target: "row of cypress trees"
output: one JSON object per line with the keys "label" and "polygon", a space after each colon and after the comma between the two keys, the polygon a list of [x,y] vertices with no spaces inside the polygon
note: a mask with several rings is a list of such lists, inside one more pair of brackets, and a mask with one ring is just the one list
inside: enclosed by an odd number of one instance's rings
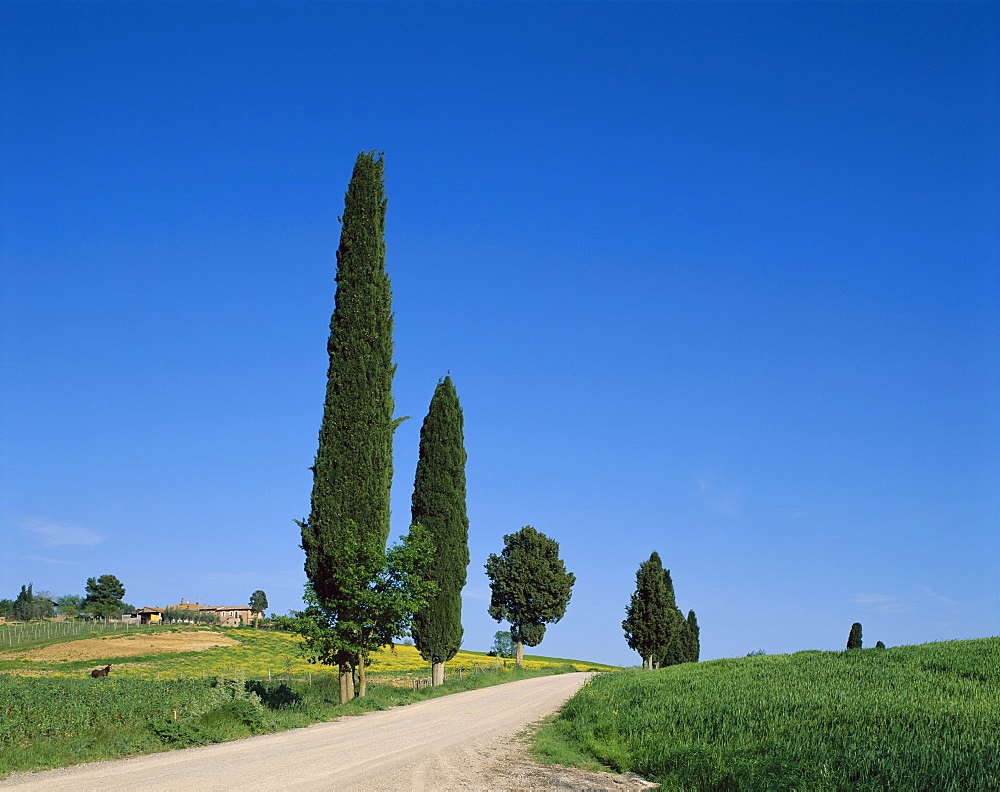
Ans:
{"label": "row of cypress trees", "polygon": [[371,151],[358,154],[347,191],[337,258],[336,293],[328,343],[329,368],[308,519],[299,522],[307,579],[307,608],[301,631],[321,661],[340,665],[341,701],[365,692],[364,671],[367,654],[409,630],[425,659],[432,663],[434,680],[443,680],[443,664],[454,656],[462,643],[461,596],[469,560],[465,488],[465,461],[462,410],[450,375],[439,381],[422,427],[409,536],[388,552],[393,431],[404,418],[394,418],[391,288],[385,268],[384,232],[386,209],[383,155]]}
{"label": "row of cypress trees", "polygon": [[627,645],[641,655],[644,668],[655,668],[687,662],[697,662],[700,654],[699,628],[694,610],[690,610],[686,619],[677,605],[670,571],[664,569],[658,553],[654,550],[648,560],[641,563],[636,574],[636,588],[626,609],[626,618],[622,623]]}

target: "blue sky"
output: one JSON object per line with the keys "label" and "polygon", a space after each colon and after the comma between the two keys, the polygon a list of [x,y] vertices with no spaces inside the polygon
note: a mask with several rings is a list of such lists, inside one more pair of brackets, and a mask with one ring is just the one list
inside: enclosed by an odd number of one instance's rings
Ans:
{"label": "blue sky", "polygon": [[0,597],[14,597],[25,582],[55,594],[82,593],[88,576],[117,574],[132,605],[242,604],[260,587],[277,613],[300,607],[304,575],[296,519],[306,516],[325,383],[326,349],[342,198],[358,151],[385,150],[388,199],[387,266],[394,289],[397,414],[415,416],[397,431],[392,536],[406,532],[420,424],[438,379],[450,371],[465,409],[471,562],[465,596],[465,649],[486,650],[500,626],[489,618],[485,558],[526,523],[556,539],[577,582],[567,614],[536,652],[634,665],[620,626],[638,565],[655,549],[672,572],[680,607],[698,612],[704,658],[844,647],[852,621],[863,622],[866,643],[908,644],[997,634],[1000,609],[1000,306],[999,7],[992,3],[335,3],[5,3],[1,4],[2,263],[0,336]]}

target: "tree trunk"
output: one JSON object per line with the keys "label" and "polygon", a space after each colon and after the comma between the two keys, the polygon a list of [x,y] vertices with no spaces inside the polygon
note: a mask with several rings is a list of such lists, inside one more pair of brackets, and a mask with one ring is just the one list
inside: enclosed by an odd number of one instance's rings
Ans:
{"label": "tree trunk", "polygon": [[443,684],[444,680],[444,670],[445,666],[444,662],[432,663],[432,686],[438,686]]}
{"label": "tree trunk", "polygon": [[518,666],[522,666],[523,662],[523,641],[518,641],[516,645],[516,662]]}
{"label": "tree trunk", "polygon": [[365,659],[364,655],[359,653],[357,657],[357,662],[356,666],[358,673],[358,690],[357,694],[359,698],[365,697],[367,692],[366,667]]}
{"label": "tree trunk", "polygon": [[339,665],[340,703],[345,704],[354,697],[353,669],[350,663],[342,661]]}

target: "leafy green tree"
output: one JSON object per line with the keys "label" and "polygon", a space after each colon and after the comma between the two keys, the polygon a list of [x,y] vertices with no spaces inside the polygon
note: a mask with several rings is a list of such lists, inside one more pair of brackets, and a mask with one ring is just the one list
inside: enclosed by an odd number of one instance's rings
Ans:
{"label": "leafy green tree", "polygon": [[457,393],[450,376],[446,376],[437,385],[421,429],[419,452],[411,510],[411,523],[421,525],[428,530],[434,546],[432,561],[421,573],[437,587],[426,605],[415,614],[412,633],[415,644],[424,659],[432,665],[432,685],[438,685],[444,682],[444,664],[455,656],[462,643],[463,632],[461,592],[466,583],[469,560],[465,465],[467,457],[464,445],[463,416]]}
{"label": "leafy green tree", "polygon": [[266,595],[263,590],[256,590],[251,595],[248,604],[254,615],[254,619],[255,629],[258,625],[259,617],[257,614],[263,614],[268,607],[268,603]]}
{"label": "leafy green tree", "polygon": [[62,595],[57,600],[57,606],[59,614],[70,618],[74,618],[82,614],[84,610],[84,597],[77,595]]}
{"label": "leafy green tree", "polygon": [[514,658],[516,651],[516,647],[509,631],[497,631],[494,635],[494,639],[493,644],[489,652],[492,656],[507,658]]}
{"label": "leafy green tree", "polygon": [[880,639],[876,644],[875,648],[878,649],[886,649],[886,646]]}
{"label": "leafy green tree", "polygon": [[[303,635],[312,661],[327,664],[339,664],[345,655],[358,660],[354,667],[357,673],[358,697],[366,693],[365,659],[369,653],[387,644],[392,645],[396,637],[407,634],[412,628],[414,613],[425,605],[436,588],[419,573],[434,550],[428,531],[416,524],[399,544],[380,555],[381,565],[375,577],[362,583],[359,572],[358,592],[347,608],[339,608],[336,600],[324,604],[307,583],[305,599],[308,607],[293,621],[293,627]],[[341,675],[341,704],[355,695],[353,675]],[[373,561],[366,561],[365,570],[370,569]]]}
{"label": "leafy green tree", "polygon": [[663,644],[669,629],[669,603],[662,563],[657,551],[653,551],[648,560],[641,562],[636,574],[636,588],[626,609],[626,618],[622,623],[626,641],[629,647],[638,652],[643,661],[643,668],[652,668]]}
{"label": "leafy green tree", "polygon": [[700,630],[694,610],[689,610],[687,617],[684,622],[684,635],[685,657],[684,662],[698,662],[700,655]]}
{"label": "leafy green tree", "polygon": [[[358,154],[347,190],[337,257],[336,292],[328,345],[329,363],[325,403],[314,465],[310,515],[300,526],[307,578],[316,599],[316,606],[345,621],[345,635],[353,633],[366,612],[366,596],[372,583],[383,573],[389,528],[393,430],[398,422],[393,420],[393,322],[390,284],[385,269],[384,227],[386,208],[382,155],[371,151]],[[346,636],[336,658],[342,679],[351,674],[357,658],[349,653]]]}
{"label": "leafy green tree", "polygon": [[106,574],[96,578],[88,578],[86,585],[86,598],[84,602],[84,610],[97,618],[113,618],[127,611],[128,607],[122,600],[127,590],[115,575]]}
{"label": "leafy green tree", "polygon": [[511,636],[516,645],[516,662],[522,665],[524,645],[537,646],[543,639],[547,624],[558,622],[565,613],[576,577],[567,571],[559,555],[559,544],[530,526],[525,526],[517,532],[504,536],[504,546],[499,556],[491,553],[485,566],[491,587],[491,602],[488,613],[497,622],[505,620],[511,624]]}
{"label": "leafy green tree", "polygon": [[854,623],[851,628],[847,644],[847,649],[858,649],[862,648],[862,625],[859,623]]}
{"label": "leafy green tree", "polygon": [[11,607],[11,615],[16,619],[25,621],[50,617],[54,614],[54,603],[45,591],[38,594],[33,593],[33,583],[21,586],[21,591]]}

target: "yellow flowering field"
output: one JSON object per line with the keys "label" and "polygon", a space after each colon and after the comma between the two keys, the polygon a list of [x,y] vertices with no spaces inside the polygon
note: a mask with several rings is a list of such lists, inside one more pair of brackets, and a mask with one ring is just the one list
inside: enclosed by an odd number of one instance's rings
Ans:
{"label": "yellow flowering field", "polygon": [[[109,660],[113,665],[112,675],[120,677],[158,679],[233,677],[237,674],[250,679],[285,678],[304,680],[338,673],[336,667],[310,663],[301,651],[302,638],[292,632],[245,629],[218,630],[219,634],[236,641],[234,645],[213,647],[200,650],[135,656]],[[380,676],[393,679],[430,676],[430,667],[413,647],[399,645],[393,651],[386,647],[371,656],[368,671],[375,683]],[[87,674],[86,662],[79,660],[71,662],[56,660],[34,661],[21,659],[14,668],[7,664],[6,670],[22,675],[71,678]],[[513,664],[481,653],[461,651],[445,666],[448,673],[498,667],[498,663]],[[577,670],[607,670],[607,666],[572,661],[525,659],[524,667],[533,669],[570,664]],[[95,663],[103,658],[94,656]]]}

